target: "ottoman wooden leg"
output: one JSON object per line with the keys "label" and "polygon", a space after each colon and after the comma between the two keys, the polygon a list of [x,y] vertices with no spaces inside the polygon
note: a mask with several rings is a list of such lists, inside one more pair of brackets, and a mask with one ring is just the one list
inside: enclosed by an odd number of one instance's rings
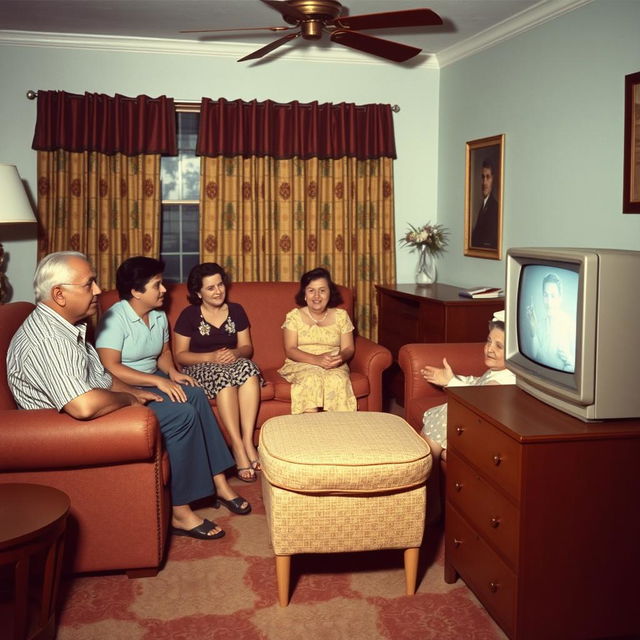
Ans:
{"label": "ottoman wooden leg", "polygon": [[409,548],[404,550],[404,561],[406,585],[406,595],[412,595],[415,593],[419,555],[419,548]]}
{"label": "ottoman wooden leg", "polygon": [[276,555],[276,574],[278,590],[278,599],[280,607],[285,607],[288,605],[289,597],[290,575],[291,556],[287,555]]}

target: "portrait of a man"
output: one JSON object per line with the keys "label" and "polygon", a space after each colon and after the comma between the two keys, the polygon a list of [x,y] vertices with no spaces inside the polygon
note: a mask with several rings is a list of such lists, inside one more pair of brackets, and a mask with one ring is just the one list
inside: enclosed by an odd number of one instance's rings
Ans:
{"label": "portrait of a man", "polygon": [[489,258],[500,259],[502,234],[502,179],[503,135],[467,143],[467,171],[465,225],[465,255]]}

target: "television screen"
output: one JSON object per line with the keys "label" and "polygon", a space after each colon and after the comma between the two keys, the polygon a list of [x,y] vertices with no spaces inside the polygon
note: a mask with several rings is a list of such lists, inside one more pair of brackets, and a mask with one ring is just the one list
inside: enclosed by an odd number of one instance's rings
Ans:
{"label": "television screen", "polygon": [[535,264],[528,264],[522,268],[518,297],[517,319],[518,325],[518,335],[521,353],[534,362],[558,371],[574,373],[576,362],[576,336],[579,290],[579,271],[569,268]]}

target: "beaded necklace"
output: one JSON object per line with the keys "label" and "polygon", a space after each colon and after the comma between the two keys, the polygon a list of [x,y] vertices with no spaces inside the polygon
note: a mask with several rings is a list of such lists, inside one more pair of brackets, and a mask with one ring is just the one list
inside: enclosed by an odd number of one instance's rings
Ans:
{"label": "beaded necklace", "polygon": [[309,306],[304,307],[309,317],[315,325],[318,325],[326,319],[328,314],[328,310],[326,310],[324,314],[320,320],[315,319],[312,315],[308,307]]}

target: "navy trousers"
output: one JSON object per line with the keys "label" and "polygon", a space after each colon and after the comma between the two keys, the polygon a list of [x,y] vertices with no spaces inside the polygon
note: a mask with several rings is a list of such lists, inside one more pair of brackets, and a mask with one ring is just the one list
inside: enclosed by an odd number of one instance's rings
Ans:
{"label": "navy trousers", "polygon": [[174,505],[185,505],[197,499],[214,494],[215,490],[212,476],[234,465],[233,460],[205,394],[201,388],[182,385],[188,398],[186,403],[175,402],[156,387],[144,387],[164,397],[164,402],[153,401],[147,405],[156,414],[170,461],[172,501]]}

